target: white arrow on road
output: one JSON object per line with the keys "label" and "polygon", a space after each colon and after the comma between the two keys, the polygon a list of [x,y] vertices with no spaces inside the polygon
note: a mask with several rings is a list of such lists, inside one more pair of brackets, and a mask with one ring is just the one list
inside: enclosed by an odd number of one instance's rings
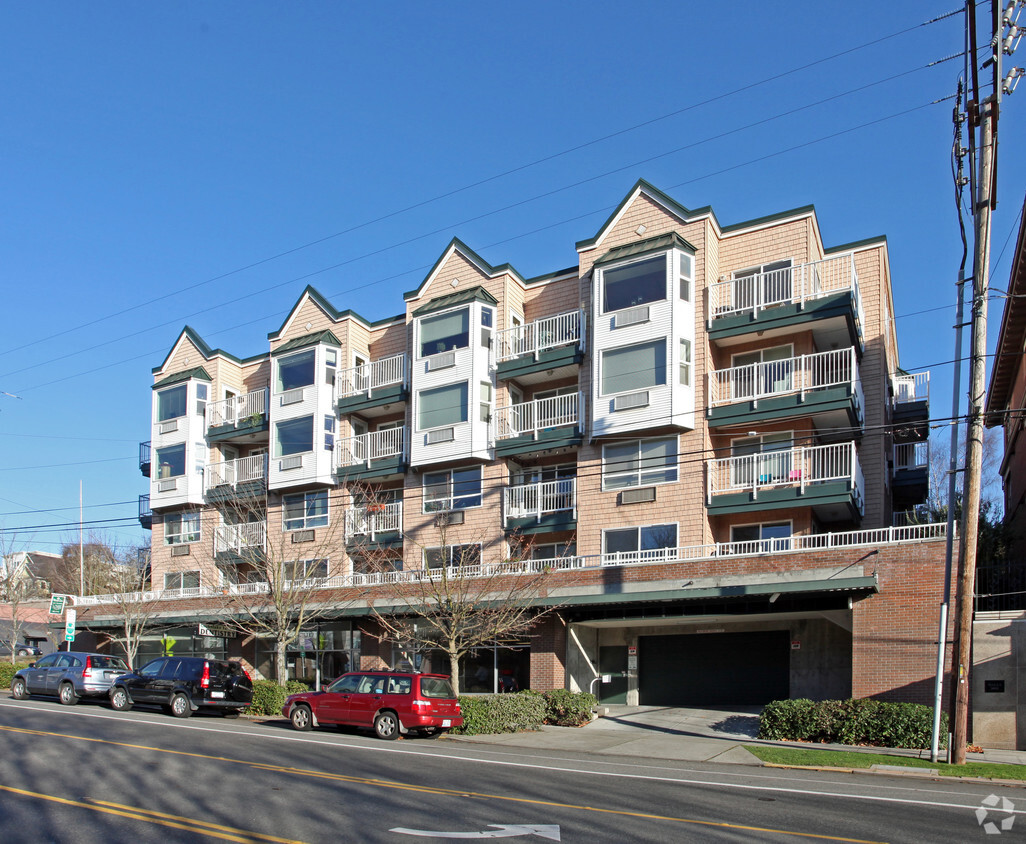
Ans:
{"label": "white arrow on road", "polygon": [[389,831],[413,836],[458,839],[484,839],[514,837],[528,835],[534,835],[554,841],[560,841],[560,830],[558,825],[509,825],[489,824],[493,829],[475,832],[449,832],[418,830],[406,828],[394,828]]}

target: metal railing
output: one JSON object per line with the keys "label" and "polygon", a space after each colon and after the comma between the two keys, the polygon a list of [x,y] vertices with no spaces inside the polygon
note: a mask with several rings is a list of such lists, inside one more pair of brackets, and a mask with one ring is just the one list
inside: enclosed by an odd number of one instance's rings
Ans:
{"label": "metal railing", "polygon": [[404,353],[340,371],[337,375],[335,383],[335,400],[365,394],[371,397],[376,389],[405,383],[406,373],[406,357]]}
{"label": "metal railing", "polygon": [[245,394],[231,397],[221,401],[208,403],[205,410],[205,421],[207,428],[244,423],[257,424],[267,419],[268,407],[268,391],[265,387]]}
{"label": "metal railing", "polygon": [[893,467],[895,472],[929,468],[929,441],[911,443],[897,444],[893,446]]}
{"label": "metal railing", "polygon": [[563,511],[571,511],[576,519],[576,478],[565,478],[552,481],[509,486],[504,490],[503,509],[504,526],[510,519],[533,518],[540,520],[546,514]]}
{"label": "metal railing", "polygon": [[214,554],[229,553],[240,555],[246,552],[264,548],[266,540],[266,522],[253,522],[231,525],[222,525],[214,527]]}
{"label": "metal railing", "polygon": [[761,489],[793,487],[804,492],[807,485],[845,479],[857,494],[860,510],[863,501],[864,481],[855,443],[849,442],[820,446],[787,448],[712,460],[709,464],[707,476],[707,502],[711,503],[712,497],[718,494],[750,491],[755,498]]}
{"label": "metal railing", "polygon": [[204,489],[208,492],[218,487],[227,486],[233,488],[241,484],[257,481],[266,482],[268,474],[268,455],[265,453],[208,465],[204,474]]}
{"label": "metal railing", "polygon": [[356,536],[366,536],[373,542],[379,533],[394,533],[402,530],[403,507],[401,502],[389,502],[391,503],[370,504],[347,508],[345,512],[345,525],[344,529],[346,541]]}
{"label": "metal railing", "polygon": [[152,450],[151,441],[148,441],[139,443],[139,460],[140,466],[152,463]]}
{"label": "metal railing", "polygon": [[335,453],[335,469],[357,465],[370,464],[376,460],[404,455],[405,427],[395,427],[371,432],[353,437],[343,438],[336,443]]}
{"label": "metal railing", "polygon": [[746,313],[757,314],[765,308],[785,304],[800,304],[849,289],[854,297],[859,325],[863,323],[863,309],[853,253],[849,253],[812,262],[719,281],[710,286],[708,299],[709,307],[708,320],[709,326],[717,318]]}
{"label": "metal railing", "polygon": [[152,510],[150,504],[150,494],[145,494],[138,497],[138,516],[140,519],[145,518],[152,518]]}
{"label": "metal railing", "polygon": [[493,417],[493,436],[495,440],[507,439],[529,434],[536,438],[541,431],[553,428],[575,425],[580,429],[582,420],[579,411],[583,404],[581,392],[542,399],[538,399],[495,409]]}
{"label": "metal railing", "polygon": [[536,320],[527,324],[506,329],[495,333],[495,346],[496,362],[501,362],[528,355],[537,358],[540,353],[555,347],[577,344],[583,349],[584,333],[584,321],[582,311],[578,310]]}
{"label": "metal railing", "polygon": [[[779,554],[827,551],[839,548],[872,547],[945,539],[946,523],[880,528],[849,532],[802,535],[776,539],[718,543],[596,555],[514,560],[445,569],[415,569],[333,576],[315,581],[324,589],[364,587],[442,577],[463,578],[527,574],[549,571],[595,569],[668,562],[689,562],[749,556],[756,554]],[[212,587],[204,586],[185,589],[75,597],[75,606],[85,606],[136,601],[172,600],[190,597],[210,597],[223,594],[265,594],[268,589],[267,583],[245,583]]]}
{"label": "metal railing", "polygon": [[929,371],[917,373],[893,375],[892,381],[895,405],[929,400],[929,389],[930,375]]}
{"label": "metal railing", "polygon": [[851,347],[842,349],[716,370],[710,373],[710,406],[717,406],[743,401],[756,401],[769,397],[796,394],[803,399],[807,393],[838,386],[850,386],[857,397],[860,412],[863,405],[856,350]]}

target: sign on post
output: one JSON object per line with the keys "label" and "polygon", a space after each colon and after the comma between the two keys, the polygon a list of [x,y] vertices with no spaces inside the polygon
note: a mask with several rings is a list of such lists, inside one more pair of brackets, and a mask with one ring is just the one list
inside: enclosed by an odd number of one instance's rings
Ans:
{"label": "sign on post", "polygon": [[67,596],[62,594],[52,594],[48,613],[51,615],[62,615],[67,601]]}
{"label": "sign on post", "polygon": [[74,641],[76,633],[76,624],[77,614],[74,609],[69,608],[66,613],[65,620],[65,641],[70,642]]}

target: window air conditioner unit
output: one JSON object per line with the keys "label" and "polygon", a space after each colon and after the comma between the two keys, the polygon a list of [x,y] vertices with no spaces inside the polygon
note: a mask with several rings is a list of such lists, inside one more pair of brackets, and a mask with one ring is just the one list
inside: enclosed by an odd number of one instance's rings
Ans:
{"label": "window air conditioner unit", "polygon": [[432,430],[427,432],[426,437],[426,443],[429,445],[447,442],[452,442],[454,439],[454,429],[450,427]]}
{"label": "window air conditioner unit", "polygon": [[427,359],[427,371],[431,372],[455,366],[455,351],[447,351],[432,356]]}
{"label": "window air conditioner unit", "polygon": [[439,527],[464,524],[465,520],[465,513],[461,510],[455,511],[443,511],[436,514],[435,519],[435,526]]}
{"label": "window air conditioner unit", "polygon": [[280,471],[287,471],[301,468],[303,463],[302,455],[293,455],[285,457],[280,460]]}
{"label": "window air conditioner unit", "polygon": [[613,402],[613,411],[619,411],[649,406],[649,395],[648,391],[640,391],[638,392],[622,394],[615,396]]}
{"label": "window air conditioner unit", "polygon": [[171,547],[171,557],[186,556],[190,555],[190,546],[185,544],[178,544]]}
{"label": "window air conditioner unit", "polygon": [[640,488],[623,490],[620,497],[620,505],[656,502],[656,491],[655,487],[644,487]]}
{"label": "window air conditioner unit", "polygon": [[315,531],[312,529],[307,529],[293,532],[291,542],[295,544],[315,541]]}
{"label": "window air conditioner unit", "polygon": [[648,305],[625,309],[615,313],[613,319],[613,329],[620,328],[647,322],[650,320],[650,309]]}
{"label": "window air conditioner unit", "polygon": [[280,406],[286,406],[303,402],[304,388],[295,388],[297,389],[290,390],[281,394],[280,401]]}

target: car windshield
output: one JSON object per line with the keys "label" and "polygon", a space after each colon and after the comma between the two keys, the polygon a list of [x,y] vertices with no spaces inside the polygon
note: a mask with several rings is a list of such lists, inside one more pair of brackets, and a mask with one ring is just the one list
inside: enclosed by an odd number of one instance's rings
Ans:
{"label": "car windshield", "polygon": [[421,677],[420,685],[422,696],[429,698],[456,698],[450,682],[446,679],[434,677]]}

